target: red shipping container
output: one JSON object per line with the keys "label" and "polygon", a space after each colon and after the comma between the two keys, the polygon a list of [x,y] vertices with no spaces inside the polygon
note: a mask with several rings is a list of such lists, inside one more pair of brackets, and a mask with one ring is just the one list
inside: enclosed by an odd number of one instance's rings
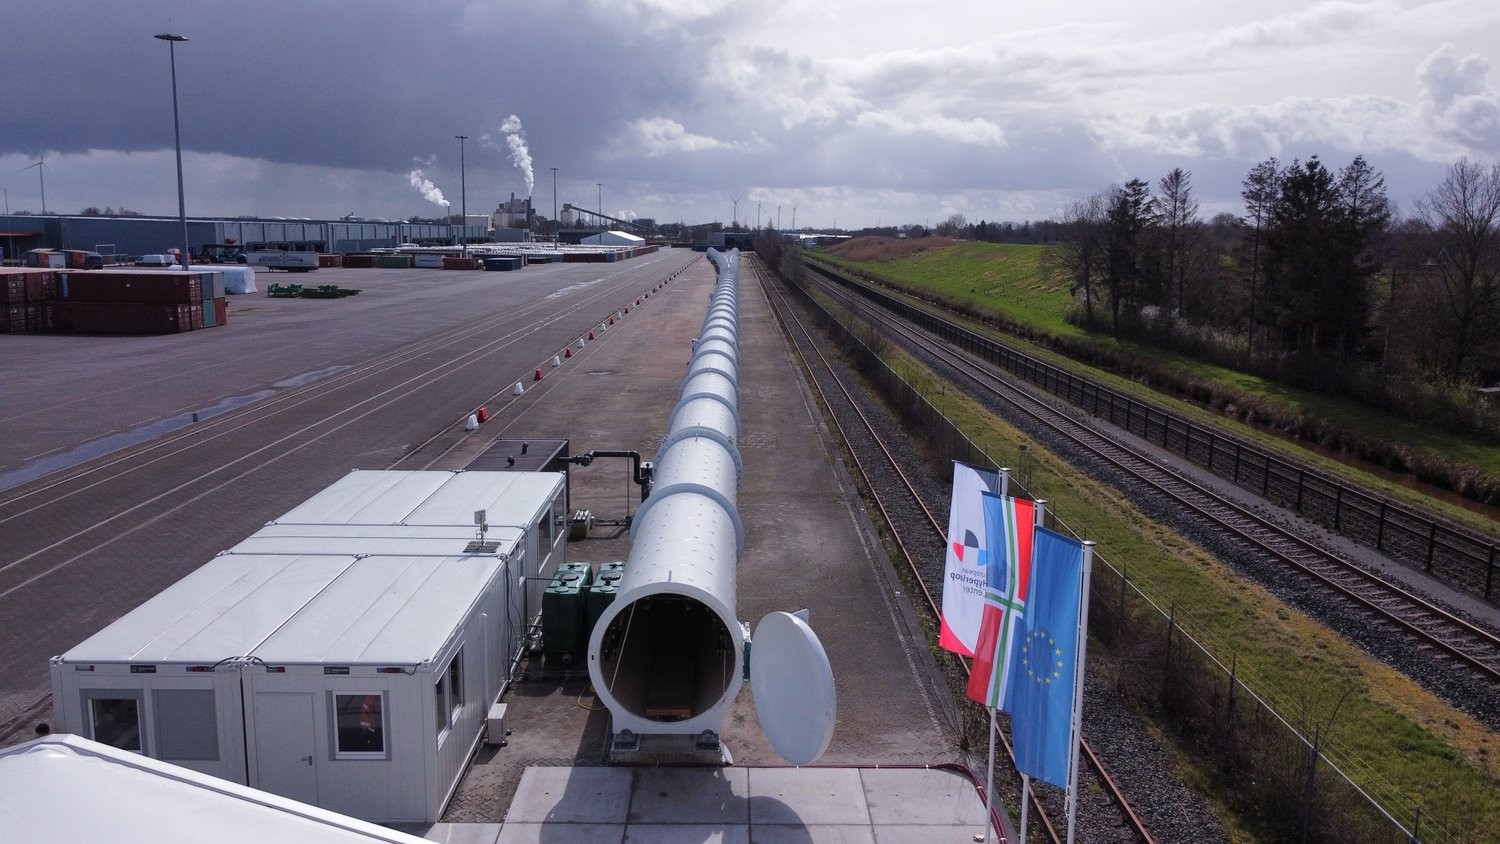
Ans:
{"label": "red shipping container", "polygon": [[318,266],[322,268],[339,267],[343,266],[343,255],[338,253],[332,254],[318,254]]}
{"label": "red shipping container", "polygon": [[141,303],[104,303],[59,301],[52,303],[52,321],[56,330],[66,332],[106,334],[146,334],[175,333],[192,330],[192,306],[183,304]]}
{"label": "red shipping container", "polygon": [[0,304],[0,333],[23,333],[26,329],[26,307],[22,304]]}
{"label": "red shipping container", "polygon": [[227,300],[223,297],[219,297],[214,300],[215,318],[215,326],[224,326],[227,322]]}
{"label": "red shipping container", "polygon": [[97,303],[120,302],[202,305],[202,273],[180,272],[149,273],[92,271],[65,273],[59,281],[57,299],[73,302],[92,302]]}

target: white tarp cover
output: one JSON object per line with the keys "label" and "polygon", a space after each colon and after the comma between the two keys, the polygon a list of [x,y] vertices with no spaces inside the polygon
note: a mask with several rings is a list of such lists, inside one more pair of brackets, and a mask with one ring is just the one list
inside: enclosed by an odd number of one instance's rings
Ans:
{"label": "white tarp cover", "polygon": [[54,735],[0,750],[0,839],[20,842],[149,841],[155,844],[222,844],[276,842],[394,842],[398,844],[420,844],[423,839],[75,736]]}
{"label": "white tarp cover", "polygon": [[252,294],[257,292],[254,268],[246,265],[190,265],[189,270],[194,271],[209,271],[223,273],[224,289],[226,293],[235,294]]}
{"label": "white tarp cover", "polygon": [[644,238],[623,231],[611,230],[583,238],[580,242],[585,245],[640,246],[645,244]]}

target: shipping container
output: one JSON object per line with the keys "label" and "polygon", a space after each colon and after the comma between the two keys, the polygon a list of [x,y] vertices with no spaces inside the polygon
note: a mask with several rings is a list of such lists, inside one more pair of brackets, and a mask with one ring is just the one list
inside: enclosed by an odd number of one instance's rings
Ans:
{"label": "shipping container", "polygon": [[565,555],[565,485],[562,473],[354,471],[51,662],[55,721],[62,730],[341,813],[380,823],[438,821],[482,735],[490,706],[504,690],[547,577]]}
{"label": "shipping container", "polygon": [[56,300],[72,302],[112,303],[119,302],[194,305],[201,306],[203,299],[203,273],[176,271],[147,272],[128,270],[114,271],[67,272],[59,274]]}
{"label": "shipping container", "polygon": [[218,298],[214,300],[215,312],[215,322],[217,326],[222,326],[227,324],[227,300],[224,298]]}
{"label": "shipping container", "polygon": [[154,334],[192,331],[194,306],[189,304],[54,301],[45,305],[51,312],[50,320],[53,330],[70,333],[115,334]]}

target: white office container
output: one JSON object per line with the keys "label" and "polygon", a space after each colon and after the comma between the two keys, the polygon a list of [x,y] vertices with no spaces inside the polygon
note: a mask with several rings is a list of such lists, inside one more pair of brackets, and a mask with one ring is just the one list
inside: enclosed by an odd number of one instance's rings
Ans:
{"label": "white office container", "polygon": [[[69,732],[355,817],[381,822],[436,821],[455,788],[505,682],[510,661],[523,645],[524,623],[539,608],[546,577],[562,559],[564,476],[558,473],[354,472],[51,662],[56,722]],[[488,529],[478,542],[475,511],[484,511]]]}

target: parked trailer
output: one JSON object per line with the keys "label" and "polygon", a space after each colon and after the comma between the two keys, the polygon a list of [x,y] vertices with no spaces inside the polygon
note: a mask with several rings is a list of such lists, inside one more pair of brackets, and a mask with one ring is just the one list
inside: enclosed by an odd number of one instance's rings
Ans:
{"label": "parked trailer", "polygon": [[244,254],[248,265],[282,269],[294,272],[304,272],[316,270],[319,266],[318,253],[309,252],[262,251],[253,251]]}
{"label": "parked trailer", "polygon": [[[525,623],[537,610],[547,577],[564,556],[565,477],[560,473],[355,471],[51,662],[56,723],[61,730],[376,823],[437,821],[483,732],[490,706],[504,690],[509,663],[523,646]],[[481,542],[473,523],[478,510],[488,522]]]}

